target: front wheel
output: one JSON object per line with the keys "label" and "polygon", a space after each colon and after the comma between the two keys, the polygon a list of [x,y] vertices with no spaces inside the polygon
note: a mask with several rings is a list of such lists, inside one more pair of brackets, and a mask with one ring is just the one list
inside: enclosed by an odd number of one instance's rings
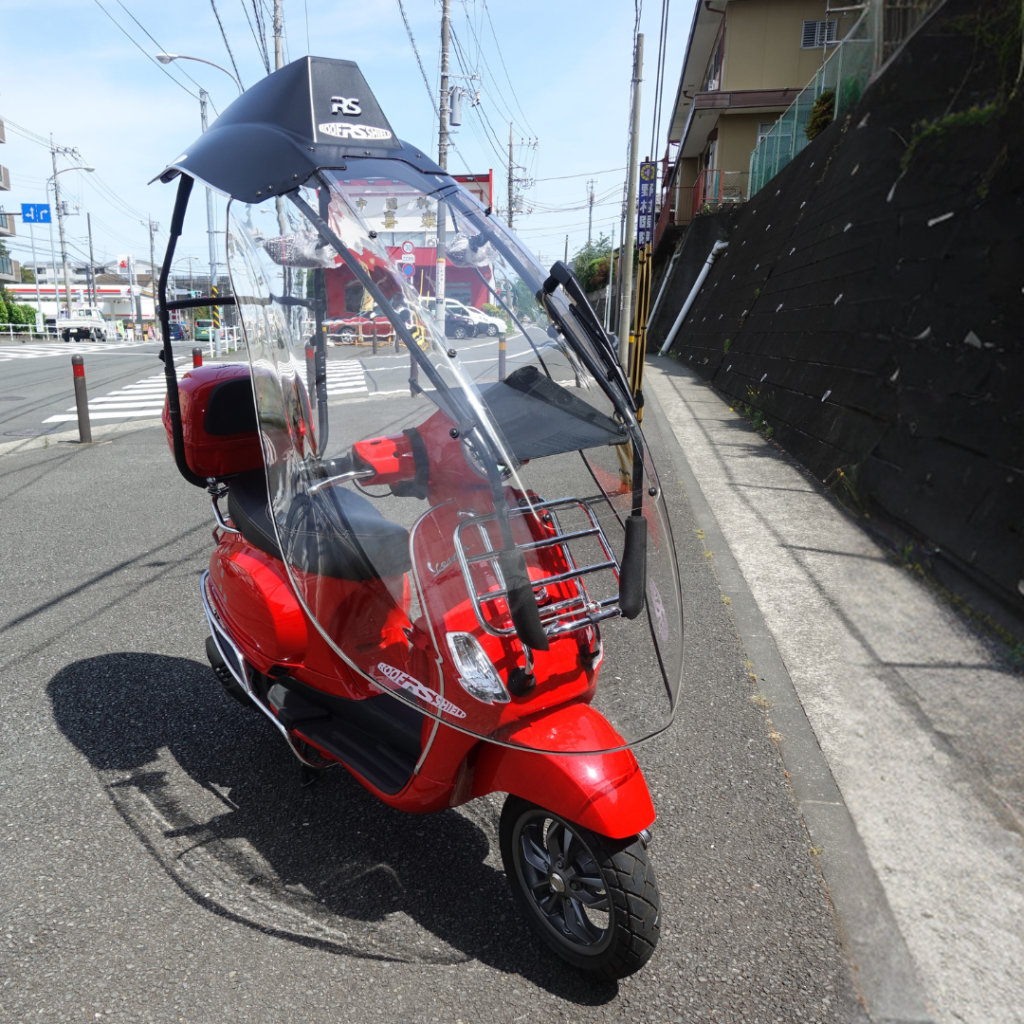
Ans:
{"label": "front wheel", "polygon": [[499,831],[502,860],[515,901],[523,911],[531,928],[557,955],[578,968],[615,980],[638,971],[652,955],[660,934],[660,902],[653,869],[639,841],[608,839],[510,794],[503,807]]}
{"label": "front wheel", "polygon": [[488,324],[486,327],[486,332],[485,332],[488,337],[493,337],[497,336],[498,332],[498,327],[494,324]]}

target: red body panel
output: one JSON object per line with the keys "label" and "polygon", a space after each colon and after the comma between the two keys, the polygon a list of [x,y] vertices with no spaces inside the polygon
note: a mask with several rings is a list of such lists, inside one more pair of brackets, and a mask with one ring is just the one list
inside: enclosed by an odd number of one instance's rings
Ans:
{"label": "red body panel", "polygon": [[[656,816],[646,784],[632,751],[573,755],[572,751],[621,746],[622,738],[590,703],[596,691],[598,669],[589,657],[592,629],[551,639],[549,650],[532,653],[536,687],[507,703],[483,704],[463,690],[445,638],[450,631],[472,633],[503,679],[525,660],[516,634],[499,637],[480,628],[462,570],[452,553],[452,538],[468,509],[478,517],[494,511],[488,482],[467,472],[467,456],[449,418],[439,411],[417,429],[429,454],[428,509],[410,534],[410,553],[423,616],[410,622],[411,597],[408,577],[354,581],[305,573],[293,567],[290,581],[284,565],[235,534],[222,534],[210,565],[213,597],[226,627],[252,667],[265,675],[284,665],[289,676],[333,696],[359,701],[402,688],[402,696],[430,713],[441,707],[443,720],[470,731],[466,734],[427,715],[422,721],[422,762],[401,791],[387,795],[349,768],[368,790],[394,808],[420,813],[434,812],[495,791],[510,792],[603,835],[624,839],[649,826]],[[377,470],[370,484],[392,484],[417,477],[410,437],[403,434],[356,443],[353,450],[358,462]],[[558,547],[527,554],[527,568],[533,578],[561,573],[566,567]],[[540,539],[553,527],[541,516],[521,515],[511,523],[517,543]],[[483,600],[482,612],[491,627],[503,629],[512,625],[504,598]],[[479,594],[499,588],[490,562],[474,562],[472,580]],[[539,604],[573,597],[574,581],[564,581],[538,592]],[[302,601],[356,670],[339,657],[295,597],[292,580]],[[515,509],[524,495],[508,489],[507,504]],[[197,417],[203,382],[195,382],[192,390],[200,396],[189,412]],[[475,553],[473,536],[464,536],[468,556]],[[487,742],[480,736],[492,736],[516,748]],[[501,543],[495,526],[490,544]]]}

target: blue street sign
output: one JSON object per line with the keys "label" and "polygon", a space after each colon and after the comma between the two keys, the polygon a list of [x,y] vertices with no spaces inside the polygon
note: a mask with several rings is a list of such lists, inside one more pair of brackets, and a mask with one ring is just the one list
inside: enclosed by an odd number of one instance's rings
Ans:
{"label": "blue street sign", "polygon": [[46,224],[51,223],[51,210],[49,204],[21,204],[22,217],[23,223],[35,223]]}

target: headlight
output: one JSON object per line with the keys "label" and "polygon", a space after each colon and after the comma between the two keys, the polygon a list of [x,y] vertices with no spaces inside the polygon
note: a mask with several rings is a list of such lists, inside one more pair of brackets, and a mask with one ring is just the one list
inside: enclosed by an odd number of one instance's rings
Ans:
{"label": "headlight", "polygon": [[478,642],[471,634],[463,632],[452,632],[447,634],[448,645],[455,665],[460,674],[459,684],[474,698],[486,704],[510,702],[510,696],[500,677]]}

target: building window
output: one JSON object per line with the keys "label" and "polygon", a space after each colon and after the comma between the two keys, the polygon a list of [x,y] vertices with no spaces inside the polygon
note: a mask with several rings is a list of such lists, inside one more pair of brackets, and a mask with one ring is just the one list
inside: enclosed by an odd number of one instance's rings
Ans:
{"label": "building window", "polygon": [[718,91],[721,89],[722,69],[724,61],[724,22],[718,36],[702,85],[702,92]]}
{"label": "building window", "polygon": [[773,121],[774,122],[763,122],[758,124],[757,139],[759,145],[763,140],[772,130],[775,126],[777,122]]}
{"label": "building window", "polygon": [[[837,33],[837,20],[824,21],[803,20],[802,41],[801,45],[803,49],[823,48],[827,43],[836,43]],[[826,37],[826,23],[827,25],[827,40]]]}

